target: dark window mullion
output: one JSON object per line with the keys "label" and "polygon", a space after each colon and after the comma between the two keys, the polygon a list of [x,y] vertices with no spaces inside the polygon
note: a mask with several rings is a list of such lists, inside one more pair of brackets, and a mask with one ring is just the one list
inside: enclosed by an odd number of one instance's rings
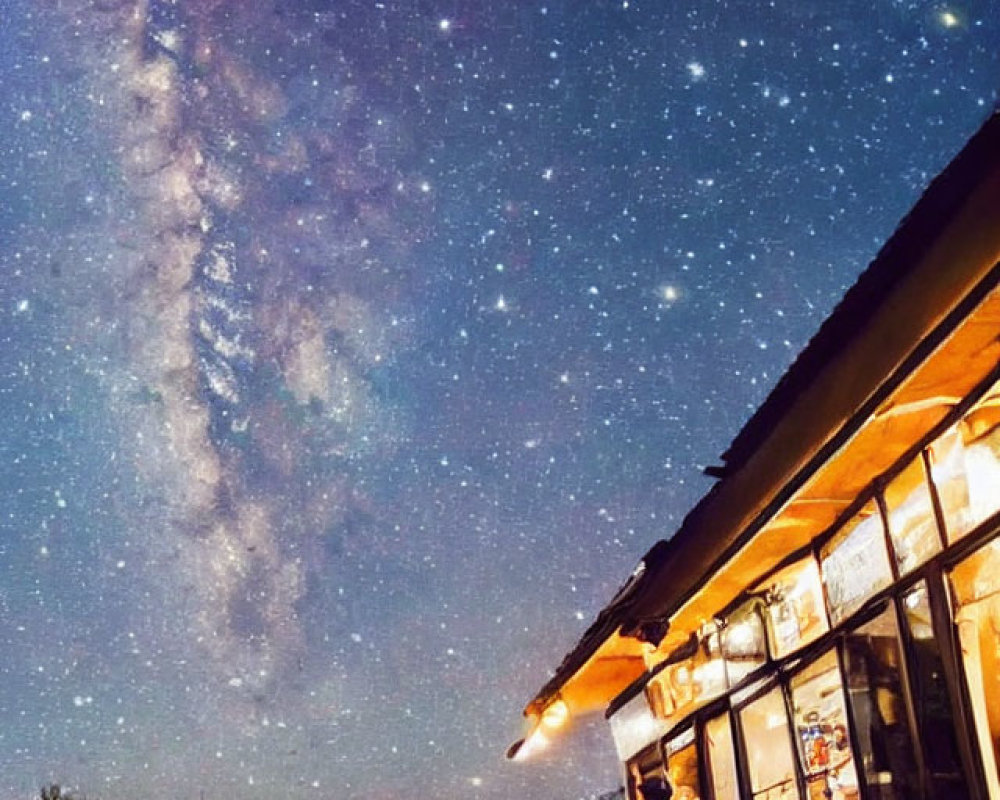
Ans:
{"label": "dark window mullion", "polygon": [[[744,734],[741,714],[733,708],[730,712],[732,725],[731,730],[735,752],[735,757],[737,768],[737,778],[740,797],[746,800],[750,800],[754,797],[746,746],[746,738]],[[745,704],[740,708],[746,708]]]}
{"label": "dark window mullion", "polygon": [[875,493],[874,498],[881,518],[883,535],[887,554],[888,554],[893,584],[897,583],[900,579],[899,560],[889,529],[889,514],[884,495],[884,490],[880,490]]}
{"label": "dark window mullion", "polygon": [[850,677],[846,668],[843,637],[835,646],[843,696],[845,712],[852,753],[851,754],[862,800],[875,799],[877,795],[868,787],[867,778],[867,772],[863,762],[865,754],[860,746],[854,714],[853,699],[849,686]]}
{"label": "dark window mullion", "polygon": [[987,800],[984,790],[985,780],[977,743],[970,736],[975,724],[965,724],[972,719],[970,700],[967,694],[963,671],[958,659],[960,647],[949,600],[944,574],[939,562],[932,565],[927,576],[928,596],[935,636],[941,643],[941,656],[945,682],[953,712],[953,726],[956,735],[961,763],[966,775],[971,798]]}
{"label": "dark window mullion", "polygon": [[902,655],[899,666],[901,687],[905,704],[907,719],[919,774],[920,798],[930,798],[927,779],[928,771],[924,756],[924,744],[918,723],[915,704],[912,693],[911,662],[912,644],[908,627],[902,623],[905,611],[902,606],[901,595],[897,594],[892,598],[897,636]]}
{"label": "dark window mullion", "polygon": [[[799,794],[800,798],[808,798],[808,786],[804,769],[802,753],[799,744],[798,733],[795,728],[794,705],[792,698],[790,675],[783,675],[779,683],[782,693],[786,714],[786,721],[792,752]],[[799,672],[800,666],[795,672]]]}
{"label": "dark window mullion", "polygon": [[937,488],[932,476],[932,472],[930,460],[930,452],[929,448],[924,448],[921,452],[921,459],[923,464],[925,480],[929,490],[936,520],[938,533],[943,552],[948,548],[948,541],[946,527],[946,522]]}

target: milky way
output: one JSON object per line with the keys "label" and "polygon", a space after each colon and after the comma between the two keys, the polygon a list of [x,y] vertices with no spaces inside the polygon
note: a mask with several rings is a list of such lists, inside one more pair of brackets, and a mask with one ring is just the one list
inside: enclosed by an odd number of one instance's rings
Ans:
{"label": "milky way", "polygon": [[620,781],[600,719],[537,765],[505,765],[501,755],[520,730],[516,714],[649,545],[667,535],[711,483],[702,475],[931,179],[996,103],[1000,17],[989,3],[776,4],[765,9],[706,3],[269,2],[134,0],[14,1],[5,11],[0,90],[6,132],[0,175],[0,405],[5,423],[0,436],[0,798],[25,798],[52,780],[95,798],[170,797],[592,797]]}

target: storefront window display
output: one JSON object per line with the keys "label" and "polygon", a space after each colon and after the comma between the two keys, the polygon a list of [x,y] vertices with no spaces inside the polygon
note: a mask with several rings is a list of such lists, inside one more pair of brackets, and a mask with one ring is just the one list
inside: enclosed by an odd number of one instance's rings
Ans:
{"label": "storefront window display", "polygon": [[882,519],[874,502],[870,502],[843,527],[822,549],[821,554],[823,576],[826,587],[831,619],[836,625],[858,609],[868,597],[891,584],[892,574],[887,553]]}
{"label": "storefront window display", "polygon": [[941,550],[942,545],[930,491],[925,472],[923,458],[918,456],[887,486],[884,496],[887,510],[887,520],[897,567],[900,575],[905,575]]}
{"label": "storefront window display", "polygon": [[791,684],[797,745],[807,779],[808,795],[810,799],[856,800],[859,793],[857,771],[850,741],[842,680],[835,651],[829,651],[793,677]]}
{"label": "storefront window display", "polygon": [[902,652],[894,607],[890,605],[876,617],[848,634],[845,639],[845,667],[860,756],[858,763],[862,766],[867,784],[876,789],[875,793],[879,800],[907,800],[920,794],[919,773],[905,705],[902,668]]}
{"label": "storefront window display", "polygon": [[912,648],[911,688],[918,726],[922,735],[924,759],[934,796],[960,799],[968,796],[956,735],[951,703],[944,675],[943,659],[938,638],[934,629],[926,582],[921,581],[902,596],[905,625],[908,631]]}
{"label": "storefront window display", "polygon": [[739,794],[736,758],[729,714],[725,713],[707,721],[703,730],[703,739],[707,760],[710,781],[715,800],[739,800]]}
{"label": "storefront window display", "polygon": [[1000,763],[1000,540],[995,539],[956,566],[950,576],[957,628],[961,644],[964,671],[974,717],[976,738],[981,752],[990,797],[1000,797],[1000,777],[998,767]]}
{"label": "storefront window display", "polygon": [[796,771],[784,698],[781,688],[775,687],[740,711],[740,722],[746,747],[746,753],[753,800],[801,800],[796,778]]}
{"label": "storefront window display", "polygon": [[767,657],[766,633],[760,611],[761,605],[759,600],[754,599],[739,607],[729,616],[721,633],[721,647],[729,683],[732,687],[751,673],[766,663]]}
{"label": "storefront window display", "polygon": [[765,596],[767,606],[768,630],[771,640],[771,649],[775,657],[782,657],[813,641],[829,629],[829,625],[824,606],[818,567],[814,559],[808,557],[778,572],[766,583]]}
{"label": "storefront window display", "polygon": [[667,757],[667,768],[670,785],[673,791],[672,800],[699,800],[702,794],[699,776],[697,751],[692,730],[689,729],[666,745]]}

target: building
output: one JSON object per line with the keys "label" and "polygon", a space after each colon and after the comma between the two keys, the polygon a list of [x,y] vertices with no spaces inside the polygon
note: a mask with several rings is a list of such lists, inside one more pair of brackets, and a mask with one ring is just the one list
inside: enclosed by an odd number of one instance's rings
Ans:
{"label": "building", "polygon": [[1000,113],[995,113],[930,187],[734,441],[718,466],[706,471],[719,479],[669,540],[657,543],[527,707],[528,734],[508,750],[509,758],[527,759],[580,714],[605,711],[631,798],[656,794],[650,787],[667,778],[678,798],[778,800],[824,798],[1000,798],[1000,195]]}

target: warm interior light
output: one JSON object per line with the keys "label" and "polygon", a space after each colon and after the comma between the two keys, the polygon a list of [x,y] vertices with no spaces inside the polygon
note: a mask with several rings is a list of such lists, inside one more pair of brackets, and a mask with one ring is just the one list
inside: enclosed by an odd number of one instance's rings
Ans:
{"label": "warm interior light", "polygon": [[1000,481],[1000,465],[995,454],[987,443],[978,443],[966,448],[965,461],[969,494],[969,504],[973,519],[978,521],[986,518],[1000,506],[997,497],[997,486]]}
{"label": "warm interior light", "polygon": [[756,632],[751,624],[746,622],[733,623],[728,629],[727,634],[727,649],[731,652],[741,654],[746,652],[750,652],[755,643]]}

